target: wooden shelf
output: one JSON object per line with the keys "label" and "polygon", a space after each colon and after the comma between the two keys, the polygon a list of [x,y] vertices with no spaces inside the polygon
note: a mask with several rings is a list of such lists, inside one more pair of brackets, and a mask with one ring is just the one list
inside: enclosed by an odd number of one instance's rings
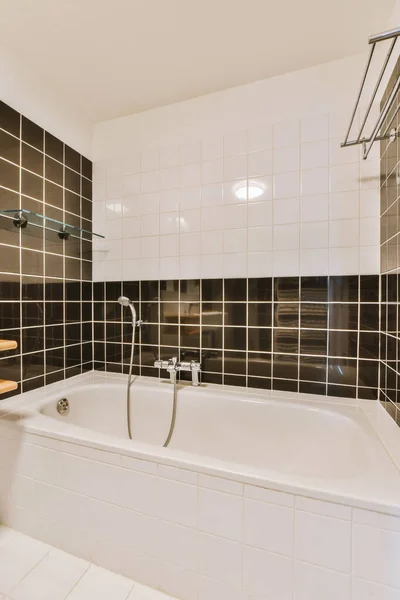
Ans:
{"label": "wooden shelf", "polygon": [[3,340],[0,339],[0,351],[12,350],[17,348],[18,346],[17,341]]}
{"label": "wooden shelf", "polygon": [[14,381],[0,380],[0,394],[3,394],[12,391],[16,390],[18,388],[18,384]]}

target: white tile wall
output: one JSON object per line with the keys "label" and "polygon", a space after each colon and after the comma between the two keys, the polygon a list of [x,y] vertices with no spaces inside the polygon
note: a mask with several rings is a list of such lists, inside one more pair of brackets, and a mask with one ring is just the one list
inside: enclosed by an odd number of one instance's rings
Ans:
{"label": "white tile wall", "polygon": [[[94,229],[106,235],[106,241],[95,242],[94,263],[94,279],[139,279],[211,277],[377,273],[379,250],[379,161],[377,155],[362,164],[359,149],[340,149],[347,115],[316,113],[305,117],[271,124],[262,123],[247,130],[229,131],[224,135],[192,141],[183,140],[173,146],[127,151],[109,161],[95,164],[94,173]],[[259,186],[263,193],[255,199],[247,193],[251,186]],[[235,193],[243,187],[240,198]]]}
{"label": "white tile wall", "polygon": [[[192,471],[31,435],[18,439],[19,451],[15,447],[12,435],[2,440],[3,455],[13,462],[14,472],[5,469],[5,503],[1,508],[1,516],[9,525],[42,541],[32,541],[22,555],[16,542],[14,559],[2,560],[0,539],[0,577],[6,592],[17,585],[22,571],[26,572],[46,556],[49,543],[80,558],[67,560],[61,574],[55,567],[54,578],[41,581],[37,569],[35,575],[43,597],[57,598],[56,590],[68,590],[69,581],[86,568],[85,559],[185,600],[338,600],[400,600],[400,584],[398,560],[400,552],[400,517],[393,516],[256,486]],[[85,585],[78,586],[72,597],[81,598],[90,595],[90,577],[85,577]],[[22,585],[15,600],[24,600],[26,594]],[[65,556],[61,551],[56,563],[62,565]],[[125,588],[121,578],[121,595]],[[103,584],[107,589],[107,573]]]}

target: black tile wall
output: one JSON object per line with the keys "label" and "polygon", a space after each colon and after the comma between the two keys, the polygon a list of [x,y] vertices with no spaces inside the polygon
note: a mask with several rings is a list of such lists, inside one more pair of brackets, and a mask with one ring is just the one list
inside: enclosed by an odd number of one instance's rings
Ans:
{"label": "black tile wall", "polygon": [[[92,368],[92,261],[91,242],[72,239],[61,241],[57,234],[32,225],[20,230],[12,224],[12,219],[0,215],[0,339],[18,340],[18,350],[0,354],[0,378],[19,381],[19,390],[1,398],[41,386]],[[0,101],[0,209],[24,208],[69,223],[91,229],[92,201],[92,163],[49,133],[5,104]]]}
{"label": "black tile wall", "polygon": [[[381,332],[380,399],[382,405],[400,426],[400,342],[399,303],[400,299],[399,288],[400,256],[400,224],[399,220],[400,200],[400,140],[398,136],[393,144],[388,140],[381,141],[381,179],[380,202],[381,256],[381,271],[382,275],[381,290],[381,304],[380,327]],[[393,118],[391,128],[398,128],[400,124],[400,117],[395,111],[400,101],[399,93],[383,127],[384,131]],[[385,102],[400,72],[400,60],[399,58],[381,102]],[[366,338],[362,341],[364,353],[370,348],[372,338]],[[370,312],[368,317],[376,322],[377,316]],[[364,326],[366,336],[368,327]]]}
{"label": "black tile wall", "polygon": [[94,363],[96,369],[124,373],[128,370],[132,330],[130,311],[119,306],[116,299],[122,294],[129,296],[135,303],[139,317],[145,321],[138,334],[134,365],[135,374],[166,377],[166,373],[153,367],[155,359],[176,356],[182,360],[199,359],[202,364],[202,382],[350,397],[378,399],[379,370],[379,276],[349,276],[344,277],[296,277],[284,278],[94,283]]}

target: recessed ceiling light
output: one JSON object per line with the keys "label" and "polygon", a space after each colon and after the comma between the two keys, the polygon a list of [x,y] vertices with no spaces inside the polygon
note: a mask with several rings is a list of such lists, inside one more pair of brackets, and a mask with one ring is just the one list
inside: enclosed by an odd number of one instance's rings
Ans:
{"label": "recessed ceiling light", "polygon": [[245,185],[242,185],[235,190],[235,196],[240,200],[244,200],[248,199],[251,200],[256,198],[260,196],[264,193],[264,188],[259,185],[253,184],[249,184],[249,186]]}

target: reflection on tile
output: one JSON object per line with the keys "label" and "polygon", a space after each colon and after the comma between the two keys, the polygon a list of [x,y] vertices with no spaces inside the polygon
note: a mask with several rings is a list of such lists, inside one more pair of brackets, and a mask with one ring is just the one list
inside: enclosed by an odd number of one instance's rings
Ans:
{"label": "reflection on tile", "polygon": [[339,329],[343,330],[348,329],[354,330],[358,329],[358,305],[356,304],[334,303],[329,305],[329,329]]}
{"label": "reflection on tile", "polygon": [[330,356],[355,357],[357,356],[357,332],[330,331],[329,336],[329,347],[328,351]]}
{"label": "reflection on tile", "polygon": [[357,365],[357,361],[355,360],[339,358],[338,359],[332,358],[328,358],[328,383],[344,384],[349,385],[356,385]]}
{"label": "reflection on tile", "polygon": [[358,302],[358,276],[330,276],[328,284],[328,298],[330,302]]}
{"label": "reflection on tile", "polygon": [[197,348],[200,346],[200,325],[180,325],[180,345],[188,347]]}
{"label": "reflection on tile", "polygon": [[317,330],[312,330],[300,329],[300,354],[323,355],[327,355],[327,331]]}
{"label": "reflection on tile", "polygon": [[285,303],[281,302],[279,303],[274,303],[274,327],[298,327],[299,323],[299,303]]}
{"label": "reflection on tile", "polygon": [[305,328],[309,328],[326,329],[327,325],[328,305],[320,303],[301,303],[300,308],[300,327]]}
{"label": "reflection on tile", "polygon": [[278,277],[274,279],[274,300],[282,302],[295,302],[299,300],[299,278],[295,277]]}
{"label": "reflection on tile", "polygon": [[180,321],[181,325],[194,324],[200,324],[200,307],[199,303],[191,302],[193,303],[185,302],[180,302]]}
{"label": "reflection on tile", "polygon": [[273,344],[274,352],[283,353],[298,353],[299,335],[299,329],[284,329],[274,328],[273,340]]}
{"label": "reflection on tile", "polygon": [[[160,322],[167,324],[179,324],[179,304],[174,302],[160,302]],[[151,310],[145,310],[147,319],[151,315]],[[151,307],[153,305],[147,304],[146,307]]]}

